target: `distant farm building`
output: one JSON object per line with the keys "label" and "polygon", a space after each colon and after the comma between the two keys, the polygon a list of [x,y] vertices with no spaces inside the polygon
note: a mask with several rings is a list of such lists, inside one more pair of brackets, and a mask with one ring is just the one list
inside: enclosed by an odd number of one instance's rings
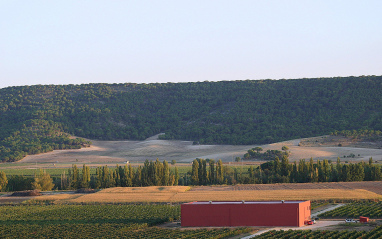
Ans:
{"label": "distant farm building", "polygon": [[310,201],[259,201],[217,202],[206,202],[194,202],[186,203],[181,205],[181,226],[190,227],[219,226],[292,226],[301,227],[310,219],[311,213],[311,206]]}

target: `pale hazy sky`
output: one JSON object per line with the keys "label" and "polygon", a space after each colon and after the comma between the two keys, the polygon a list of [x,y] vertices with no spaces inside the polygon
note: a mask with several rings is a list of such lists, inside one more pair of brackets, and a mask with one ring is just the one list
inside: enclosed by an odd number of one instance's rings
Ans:
{"label": "pale hazy sky", "polygon": [[0,88],[19,85],[52,84],[112,83],[136,82],[134,83],[210,81],[257,79],[267,79],[371,75],[382,75],[382,1],[323,0],[265,0],[261,1],[251,0],[150,0],[118,0],[74,0],[34,1],[0,0]]}

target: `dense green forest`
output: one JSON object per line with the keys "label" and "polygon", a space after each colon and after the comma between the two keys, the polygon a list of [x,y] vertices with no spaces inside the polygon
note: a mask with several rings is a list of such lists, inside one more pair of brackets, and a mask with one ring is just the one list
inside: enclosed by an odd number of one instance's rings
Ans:
{"label": "dense green forest", "polygon": [[92,139],[117,140],[123,139],[142,140],[162,132],[161,139],[174,139],[189,140],[205,144],[258,144],[269,143],[296,138],[322,135],[337,131],[365,129],[382,130],[382,76],[362,76],[356,77],[322,78],[312,79],[223,81],[217,82],[132,84],[42,85],[0,88],[0,161],[7,162],[17,161],[26,155],[50,151],[54,149],[77,148],[86,146],[90,143],[80,139],[72,139],[70,135]]}

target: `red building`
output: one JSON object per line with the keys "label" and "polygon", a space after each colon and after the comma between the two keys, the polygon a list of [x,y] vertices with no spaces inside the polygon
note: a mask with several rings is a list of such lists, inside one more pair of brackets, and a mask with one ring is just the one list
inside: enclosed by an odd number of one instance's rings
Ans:
{"label": "red building", "polygon": [[310,201],[262,201],[222,202],[196,202],[186,203],[181,205],[181,226],[190,227],[219,226],[294,226],[299,227],[304,225],[306,221],[310,220],[311,213],[310,208]]}

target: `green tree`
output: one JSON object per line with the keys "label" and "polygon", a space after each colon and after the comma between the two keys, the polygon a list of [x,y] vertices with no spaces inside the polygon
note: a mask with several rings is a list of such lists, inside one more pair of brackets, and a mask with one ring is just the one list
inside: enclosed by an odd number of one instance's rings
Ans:
{"label": "green tree", "polygon": [[74,164],[73,163],[72,168],[70,175],[71,175],[69,182],[70,180],[70,187],[73,189],[78,189],[80,185],[80,176],[79,171],[76,164]]}
{"label": "green tree", "polygon": [[69,188],[69,178],[66,176],[65,171],[61,174],[60,181],[60,188],[61,190],[65,190]]}
{"label": "green tree", "polygon": [[81,187],[84,188],[89,188],[90,186],[90,168],[84,164],[83,163],[82,176]]}
{"label": "green tree", "polygon": [[250,181],[251,182],[253,182],[255,175],[255,171],[253,166],[250,166],[250,168],[248,170]]}
{"label": "green tree", "polygon": [[0,171],[0,191],[2,191],[7,186],[8,182],[6,175],[4,172]]}
{"label": "green tree", "polygon": [[31,190],[32,188],[32,183],[34,180],[34,178],[28,177],[21,175],[12,175],[6,178],[8,179],[7,191],[18,191]]}
{"label": "green tree", "polygon": [[295,160],[292,167],[292,170],[290,176],[290,182],[295,183],[299,181],[299,177],[297,164]]}
{"label": "green tree", "polygon": [[337,157],[337,161],[336,168],[337,173],[339,176],[339,178],[342,173],[342,167],[341,162],[339,157]]}
{"label": "green tree", "polygon": [[[156,159],[155,163],[154,164],[154,185],[158,186],[162,185],[163,180],[164,176],[163,164],[158,160],[160,159]],[[168,164],[167,165],[168,167]],[[167,180],[168,182],[168,179]]]}
{"label": "green tree", "polygon": [[281,175],[281,164],[279,159],[280,158],[276,156],[274,160],[274,170],[275,174],[280,175]]}
{"label": "green tree", "polygon": [[127,164],[126,163],[122,169],[122,175],[120,179],[121,181],[121,186],[123,187],[127,187],[128,185],[128,181],[130,180],[129,173],[129,169]]}
{"label": "green tree", "polygon": [[53,180],[48,173],[47,174],[45,170],[40,169],[39,175],[35,176],[34,180],[32,183],[32,187],[33,189],[37,189],[43,191],[48,191],[52,190],[54,186],[53,181]]}
{"label": "green tree", "polygon": [[307,182],[309,178],[308,177],[308,169],[307,165],[305,161],[305,159],[301,159],[299,160],[298,169],[298,182],[304,183],[302,182]]}
{"label": "green tree", "polygon": [[341,181],[348,182],[352,180],[351,169],[350,170],[351,166],[352,165],[345,165],[347,164],[343,165],[341,172]]}
{"label": "green tree", "polygon": [[134,176],[134,171],[131,165],[129,164],[128,168],[129,174],[129,178],[127,182],[127,186],[130,187],[134,186],[133,185],[133,181],[135,174]]}
{"label": "green tree", "polygon": [[179,168],[175,167],[175,178],[174,185],[177,186],[178,184],[179,178],[180,178],[179,174],[178,169]]}
{"label": "green tree", "polygon": [[134,177],[134,181],[133,185],[139,187],[143,186],[142,177],[142,167],[140,166],[138,166],[137,170]]}
{"label": "green tree", "polygon": [[97,189],[101,188],[102,186],[102,171],[101,167],[97,167],[96,170],[96,175],[94,187]]}
{"label": "green tree", "polygon": [[365,176],[364,169],[364,165],[363,167],[362,163],[356,163],[358,164],[354,164],[352,168],[352,181],[363,181]]}
{"label": "green tree", "polygon": [[215,184],[216,180],[215,162],[212,158],[209,162],[209,183],[211,184]]}
{"label": "green tree", "polygon": [[289,177],[289,176],[291,172],[291,165],[289,164],[289,160],[287,155],[283,155],[281,163],[281,176],[284,176]]}
{"label": "green tree", "polygon": [[191,183],[194,185],[198,185],[199,183],[199,178],[198,174],[199,168],[199,164],[197,159],[194,159],[192,164],[191,179]]}
{"label": "green tree", "polygon": [[254,149],[259,155],[260,151],[262,151],[264,150],[260,147],[258,146],[254,148]]}
{"label": "green tree", "polygon": [[224,180],[224,169],[223,164],[221,159],[219,159],[217,163],[216,171],[216,175],[217,183],[219,184],[223,184]]}
{"label": "green tree", "polygon": [[330,177],[330,166],[327,159],[324,159],[323,163],[322,164],[322,170],[323,178],[323,182],[328,182]]}
{"label": "green tree", "polygon": [[382,176],[381,167],[377,165],[373,165],[372,168],[372,180],[377,181],[378,181],[382,180]]}
{"label": "green tree", "polygon": [[165,159],[163,162],[163,176],[162,185],[164,186],[168,186],[170,181],[170,172],[168,163]]}

